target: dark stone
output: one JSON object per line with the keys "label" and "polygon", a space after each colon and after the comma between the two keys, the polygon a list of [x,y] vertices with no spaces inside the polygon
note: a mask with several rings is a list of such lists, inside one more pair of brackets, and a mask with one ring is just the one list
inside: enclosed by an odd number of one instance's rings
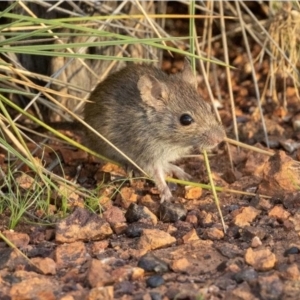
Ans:
{"label": "dark stone", "polygon": [[158,292],[150,292],[151,300],[162,300],[163,299],[161,294]]}
{"label": "dark stone", "polygon": [[145,223],[141,223],[135,222],[136,223],[129,224],[125,232],[126,236],[130,238],[140,237],[144,229],[149,229],[153,227],[154,226]]}
{"label": "dark stone", "polygon": [[160,275],[156,275],[149,277],[146,281],[147,286],[148,286],[152,288],[158,287],[159,286],[163,284],[164,284],[164,280],[162,276]]}
{"label": "dark stone", "polygon": [[284,256],[287,256],[293,254],[291,255],[298,254],[300,253],[300,252],[299,248],[295,246],[293,246],[291,247],[284,252]]}
{"label": "dark stone", "polygon": [[175,203],[173,203],[165,201],[165,202],[160,205],[158,213],[159,219],[164,222],[175,222],[179,220],[183,220],[186,218],[187,212],[186,208],[181,204]]}
{"label": "dark stone", "polygon": [[141,219],[151,219],[151,218],[146,210],[145,212],[145,206],[134,204],[136,203],[131,203],[127,210],[125,214],[126,221],[129,223],[131,223],[139,221]]}
{"label": "dark stone", "polygon": [[233,279],[238,283],[241,283],[245,281],[248,282],[250,282],[257,279],[258,277],[258,273],[252,268],[248,268],[243,270],[233,275]]}
{"label": "dark stone", "polygon": [[241,235],[243,240],[249,242],[253,239],[253,237],[257,236],[260,240],[262,240],[264,239],[266,234],[265,229],[261,228],[262,227],[246,226],[243,230]]}
{"label": "dark stone", "polygon": [[169,269],[168,264],[159,258],[150,253],[148,253],[143,256],[142,256],[138,262],[138,266],[148,272],[164,273],[169,271]]}

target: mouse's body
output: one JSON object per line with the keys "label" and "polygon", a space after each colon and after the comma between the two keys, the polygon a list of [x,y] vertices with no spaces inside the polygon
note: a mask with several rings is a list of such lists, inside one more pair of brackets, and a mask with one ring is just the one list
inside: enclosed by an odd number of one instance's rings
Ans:
{"label": "mouse's body", "polygon": [[[85,121],[127,155],[154,179],[161,194],[162,201],[171,199],[172,195],[165,181],[165,175],[172,174],[179,178],[187,180],[189,176],[183,170],[171,163],[190,152],[195,147],[202,149],[212,148],[222,141],[225,135],[223,128],[216,119],[209,104],[202,99],[197,92],[196,85],[196,79],[187,60],[186,59],[183,71],[174,75],[169,75],[154,67],[147,65],[131,65],[111,75],[97,86],[90,96],[91,102],[86,104],[84,115]],[[122,164],[128,164],[127,160],[99,137],[90,131],[87,134],[87,143],[89,147],[100,154]]]}

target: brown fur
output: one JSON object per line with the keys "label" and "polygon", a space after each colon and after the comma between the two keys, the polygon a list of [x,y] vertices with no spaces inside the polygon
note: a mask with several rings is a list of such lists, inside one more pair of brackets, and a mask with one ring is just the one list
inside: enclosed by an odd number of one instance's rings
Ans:
{"label": "brown fur", "polygon": [[[147,65],[131,65],[111,75],[97,86],[90,96],[91,103],[87,103],[85,107],[85,121],[89,124],[132,159],[154,179],[161,193],[162,201],[171,199],[172,195],[164,179],[166,175],[172,173],[181,179],[186,179],[190,176],[180,168],[170,163],[191,152],[191,148],[210,149],[224,139],[224,129],[217,121],[210,107],[198,94],[196,88],[196,79],[187,60],[186,60],[183,71],[177,74],[169,76],[157,68]],[[88,145],[97,152],[111,159],[126,165],[126,159],[93,133],[89,131],[87,135]],[[184,126],[180,123],[181,114],[188,114],[194,119],[190,125]]]}

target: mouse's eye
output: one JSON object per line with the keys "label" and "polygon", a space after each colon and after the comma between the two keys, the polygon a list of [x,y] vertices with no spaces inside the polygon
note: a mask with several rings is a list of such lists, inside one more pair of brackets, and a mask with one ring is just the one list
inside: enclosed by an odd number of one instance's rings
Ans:
{"label": "mouse's eye", "polygon": [[193,119],[189,114],[183,114],[182,116],[181,114],[180,121],[181,125],[186,126],[190,125],[194,120]]}

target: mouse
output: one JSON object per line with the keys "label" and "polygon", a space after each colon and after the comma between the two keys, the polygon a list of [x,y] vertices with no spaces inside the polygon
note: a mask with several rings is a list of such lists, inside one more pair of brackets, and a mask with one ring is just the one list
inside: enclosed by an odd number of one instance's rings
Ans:
{"label": "mouse", "polygon": [[[200,96],[197,90],[197,80],[189,60],[185,58],[182,70],[174,74],[169,74],[149,64],[130,65],[110,75],[96,86],[90,95],[89,99],[84,108],[84,120],[92,127],[128,156],[154,180],[160,194],[161,203],[165,201],[170,201],[173,197],[165,179],[167,175],[173,176],[183,180],[190,180],[190,175],[173,163],[184,156],[190,154],[193,149],[206,150],[213,148],[225,138],[225,131],[222,125],[217,119],[211,105]],[[119,153],[92,131],[86,130],[86,145],[96,152],[128,168],[128,161]]]}

